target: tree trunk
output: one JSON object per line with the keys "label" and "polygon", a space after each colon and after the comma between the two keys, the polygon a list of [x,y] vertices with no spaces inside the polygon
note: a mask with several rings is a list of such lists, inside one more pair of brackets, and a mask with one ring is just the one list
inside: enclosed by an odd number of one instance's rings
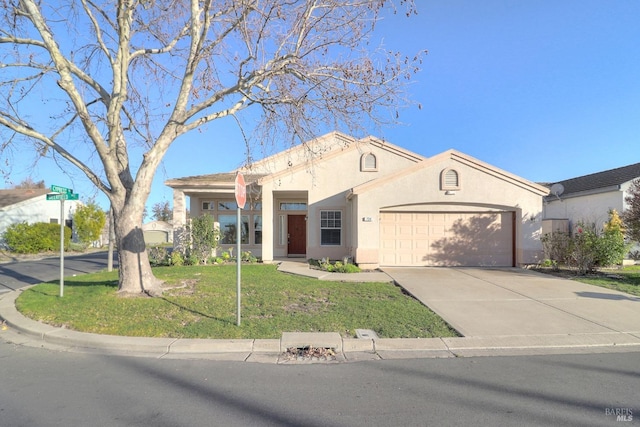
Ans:
{"label": "tree trunk", "polygon": [[152,296],[158,296],[162,294],[162,281],[156,278],[152,272],[145,244],[143,232],[140,226],[142,221],[134,219],[135,215],[127,215],[125,209],[114,209],[116,239],[118,248],[119,270],[119,280],[118,293],[129,295],[137,295],[146,294]]}

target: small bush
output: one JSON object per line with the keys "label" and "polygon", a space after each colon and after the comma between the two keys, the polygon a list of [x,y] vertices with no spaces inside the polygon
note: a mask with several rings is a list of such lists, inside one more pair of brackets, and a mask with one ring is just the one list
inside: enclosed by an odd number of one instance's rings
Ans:
{"label": "small bush", "polygon": [[189,266],[199,265],[201,262],[200,263],[200,259],[197,255],[193,254],[190,254],[184,258],[184,265]]}
{"label": "small bush", "polygon": [[342,261],[336,261],[333,265],[328,258],[324,258],[320,261],[314,263],[319,267],[324,270],[329,272],[344,273],[357,273],[362,270],[357,266],[348,262],[347,260]]}
{"label": "small bush", "polygon": [[[3,234],[3,239],[10,251],[23,254],[35,254],[50,251],[57,251],[60,247],[60,224],[40,223],[29,224],[24,222],[10,225]],[[64,247],[67,251],[70,245],[72,232],[70,228],[64,226]]]}
{"label": "small bush", "polygon": [[246,251],[242,253],[241,257],[241,261],[244,262],[249,263],[253,263],[257,262],[257,258],[249,251]]}
{"label": "small bush", "polygon": [[183,266],[185,262],[183,255],[178,251],[173,251],[170,258],[171,260],[171,265],[176,266]]}
{"label": "small bush", "polygon": [[70,242],[68,249],[69,250],[73,252],[84,252],[87,250],[87,246],[83,243],[80,243]]}
{"label": "small bush", "polygon": [[152,266],[167,266],[171,264],[171,259],[168,251],[166,247],[160,246],[155,246],[148,249],[149,260]]}
{"label": "small bush", "polygon": [[544,259],[540,264],[541,267],[549,268],[558,269],[558,265],[556,261],[546,258],[548,259]]}

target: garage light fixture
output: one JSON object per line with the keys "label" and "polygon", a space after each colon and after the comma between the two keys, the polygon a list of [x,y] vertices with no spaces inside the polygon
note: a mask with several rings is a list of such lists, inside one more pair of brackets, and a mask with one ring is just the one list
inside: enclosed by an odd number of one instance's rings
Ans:
{"label": "garage light fixture", "polygon": [[455,191],[447,190],[446,192],[445,190],[445,195],[455,195],[456,193]]}

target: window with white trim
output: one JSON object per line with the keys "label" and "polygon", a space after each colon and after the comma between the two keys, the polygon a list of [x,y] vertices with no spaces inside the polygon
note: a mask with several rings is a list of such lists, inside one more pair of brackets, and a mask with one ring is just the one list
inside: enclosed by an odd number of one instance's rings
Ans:
{"label": "window with white trim", "polygon": [[321,245],[326,246],[337,246],[341,245],[342,217],[342,212],[338,210],[328,210],[324,211],[320,211],[320,221]]}

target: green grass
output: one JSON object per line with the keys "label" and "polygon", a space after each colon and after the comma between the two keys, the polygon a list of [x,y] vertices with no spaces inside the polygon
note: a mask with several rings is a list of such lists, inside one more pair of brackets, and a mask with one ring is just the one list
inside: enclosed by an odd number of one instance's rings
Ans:
{"label": "green grass", "polygon": [[627,266],[621,269],[602,272],[595,276],[577,276],[575,280],[585,283],[623,292],[640,297],[640,265],[635,265],[633,266]]}
{"label": "green grass", "polygon": [[247,265],[242,267],[242,320],[240,328],[236,324],[236,267],[232,265],[217,266],[160,267],[153,269],[156,276],[166,282],[166,289],[163,296],[158,298],[125,298],[117,295],[117,272],[93,274],[65,279],[64,297],[59,297],[59,284],[55,282],[41,284],[24,291],[16,302],[17,309],[28,317],[50,324],[80,331],[114,335],[187,338],[280,338],[282,332],[337,332],[346,337],[354,336],[357,328],[372,329],[381,337],[394,338],[419,337],[423,338],[457,336],[455,332],[442,319],[419,302],[403,293],[401,289],[389,283],[351,283],[322,281],[278,272],[274,265]]}

